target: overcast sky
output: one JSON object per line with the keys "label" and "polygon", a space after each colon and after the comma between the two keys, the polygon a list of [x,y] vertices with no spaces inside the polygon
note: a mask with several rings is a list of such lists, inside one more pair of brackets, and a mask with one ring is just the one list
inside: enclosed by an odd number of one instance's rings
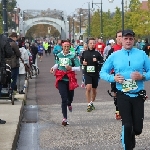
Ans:
{"label": "overcast sky", "polygon": [[[88,8],[88,6],[87,2],[92,2],[92,0],[17,0],[17,7],[19,7],[23,10],[31,9],[45,10],[49,8],[51,9],[55,9],[59,10],[66,11],[67,15],[71,15],[76,10],[74,9],[81,8]],[[112,11],[114,11],[116,6],[120,7],[121,9],[121,1],[123,0],[114,0],[114,2],[110,4],[108,0],[102,0],[103,2],[103,10],[106,11],[109,9]],[[102,1],[98,0],[93,0],[94,3],[99,3]],[[98,7],[94,5],[95,8],[99,8]],[[128,4],[130,0],[127,0]],[[124,0],[125,3],[126,0]]]}

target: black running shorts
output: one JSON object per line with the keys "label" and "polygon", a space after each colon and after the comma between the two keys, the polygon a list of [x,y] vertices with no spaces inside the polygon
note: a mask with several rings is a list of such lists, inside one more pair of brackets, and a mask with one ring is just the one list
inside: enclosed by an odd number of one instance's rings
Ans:
{"label": "black running shorts", "polygon": [[97,88],[98,87],[99,75],[92,76],[87,74],[84,74],[85,84],[85,85],[90,84],[92,84],[92,88]]}

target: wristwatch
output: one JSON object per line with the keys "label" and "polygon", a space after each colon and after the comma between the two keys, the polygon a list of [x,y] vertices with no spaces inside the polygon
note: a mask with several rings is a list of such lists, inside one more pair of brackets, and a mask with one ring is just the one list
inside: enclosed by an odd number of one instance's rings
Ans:
{"label": "wristwatch", "polygon": [[142,75],[142,80],[145,80],[146,79],[145,75]]}

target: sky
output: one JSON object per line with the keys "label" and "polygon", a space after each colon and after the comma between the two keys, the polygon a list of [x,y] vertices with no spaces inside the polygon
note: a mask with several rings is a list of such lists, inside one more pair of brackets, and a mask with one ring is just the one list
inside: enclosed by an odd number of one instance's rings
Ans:
{"label": "sky", "polygon": [[[34,10],[47,10],[49,8],[53,10],[54,9],[65,11],[68,14],[66,15],[70,15],[74,13],[75,9],[80,8],[88,8],[88,2],[91,2],[91,6],[92,4],[92,0],[17,0],[17,7],[21,8],[23,10],[31,9]],[[121,8],[122,4],[121,3],[122,0],[114,0],[113,3],[109,3],[109,1],[107,0],[102,0],[103,6],[103,11],[107,11],[109,8],[111,12],[115,11],[115,7],[117,6]],[[98,0],[93,0],[93,3],[99,3],[102,1]],[[94,7],[95,9],[99,9],[98,8],[95,4]],[[131,0],[124,0],[124,2],[127,1],[129,5],[129,1]],[[101,5],[99,4],[98,6],[100,7]]]}

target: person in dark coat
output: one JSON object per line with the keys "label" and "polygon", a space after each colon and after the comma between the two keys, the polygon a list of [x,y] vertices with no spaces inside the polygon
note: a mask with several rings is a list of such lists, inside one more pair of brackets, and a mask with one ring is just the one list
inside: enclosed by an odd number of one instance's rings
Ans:
{"label": "person in dark coat", "polygon": [[[1,97],[1,92],[3,84],[5,84],[4,82],[6,79],[6,73],[5,75],[6,71],[6,64],[5,60],[6,58],[10,58],[13,54],[12,48],[11,47],[7,39],[4,35],[0,35],[0,95]],[[4,120],[0,119],[0,124],[4,124],[7,122]]]}

